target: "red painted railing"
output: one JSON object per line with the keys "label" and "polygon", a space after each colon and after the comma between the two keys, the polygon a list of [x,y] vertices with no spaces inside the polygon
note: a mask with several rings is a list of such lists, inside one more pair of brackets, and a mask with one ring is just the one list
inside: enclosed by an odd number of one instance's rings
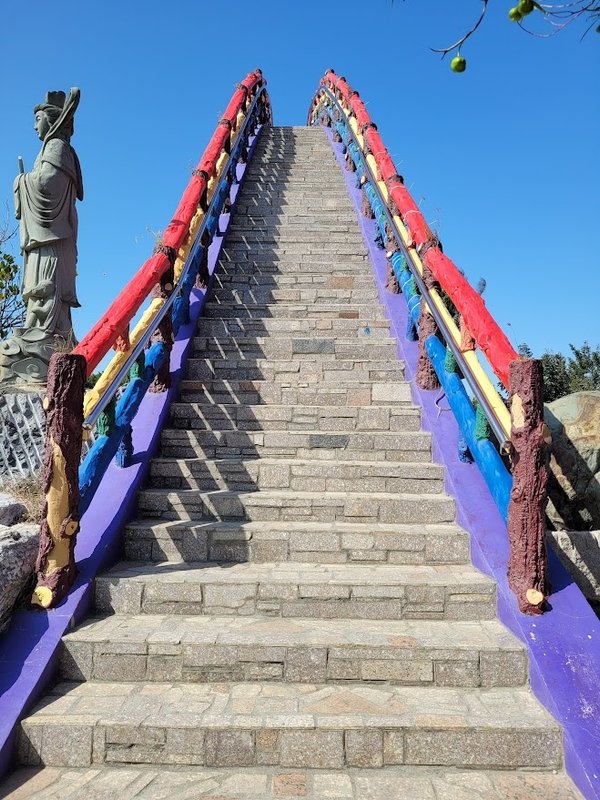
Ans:
{"label": "red painted railing", "polygon": [[[162,236],[164,246],[177,252],[187,237],[192,219],[211,178],[215,173],[216,163],[228,140],[239,111],[244,110],[250,97],[265,81],[259,69],[248,74],[235,91],[184,192],[173,217]],[[120,293],[108,309],[77,346],[73,353],[85,357],[87,364],[87,374],[91,374],[120,336],[126,337],[129,323],[160,278],[169,270],[171,265],[166,253],[158,252],[151,256],[140,268],[136,274]]]}
{"label": "red painted railing", "polygon": [[[429,247],[423,254],[422,260],[446,291],[461,314],[467,327],[499,378],[505,385],[509,385],[509,364],[519,357],[505,334],[488,311],[482,298],[471,286],[453,262],[437,247]],[[379,133],[358,93],[352,90],[347,81],[330,70],[321,79],[321,85],[328,87],[346,106],[355,116],[358,128],[370,152],[374,157],[379,173],[378,178],[386,183],[389,194],[410,234],[413,246],[419,249],[433,238],[431,230],[410,193],[403,184],[392,159],[383,142]]]}
{"label": "red painted railing", "polygon": [[[508,449],[512,482],[507,517],[510,552],[508,578],[522,611],[537,614],[541,612],[548,589],[546,556],[544,541],[547,474],[541,400],[543,383],[540,362],[520,357],[487,309],[480,295],[445,254],[404,183],[363,102],[346,80],[330,69],[322,78],[309,111],[309,124],[319,120],[319,107],[329,105],[324,124],[331,126],[341,115],[346,118],[346,136],[350,128],[367,169],[360,180],[368,180],[386,208],[390,226],[398,214],[402,223],[397,241],[405,250],[407,261],[412,261],[413,273],[423,277],[423,291],[428,292],[431,277],[447,293],[461,317],[460,332],[470,344],[455,343],[460,354],[473,349],[470,337],[485,356],[496,375],[510,391],[510,442],[500,438],[498,444]],[[423,374],[417,374],[417,382],[424,390],[438,385],[432,374],[435,365],[429,363],[426,353],[429,340],[434,344],[439,333],[447,342],[455,336],[449,329],[440,331],[426,304],[422,303],[419,321],[419,337],[422,351]],[[476,373],[483,372],[481,365],[471,366],[463,359],[467,381],[473,389],[477,385]],[[465,393],[466,403],[472,403]]]}

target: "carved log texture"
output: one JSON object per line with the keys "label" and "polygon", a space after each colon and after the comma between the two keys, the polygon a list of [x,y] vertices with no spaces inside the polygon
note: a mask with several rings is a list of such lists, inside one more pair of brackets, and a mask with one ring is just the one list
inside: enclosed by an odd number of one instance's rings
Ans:
{"label": "carved log texture", "polygon": [[[170,269],[165,272],[161,278],[161,282],[155,285],[152,294],[152,298],[168,298],[173,291],[174,281],[173,273],[176,253],[171,247],[159,246],[169,259]],[[172,309],[169,309],[150,338],[148,344],[163,343],[169,357],[174,341],[174,336],[172,316]],[[149,388],[150,392],[157,393],[165,391],[170,387],[170,365],[168,357],[165,364],[161,367]]]}
{"label": "carved log texture", "polygon": [[395,294],[399,294],[401,290],[400,289],[400,285],[397,277],[393,269],[391,261],[387,258],[387,271],[385,289],[389,292]]}
{"label": "carved log texture", "polygon": [[425,300],[421,298],[420,309],[420,313],[418,329],[419,343],[419,351],[416,378],[417,383],[420,388],[428,390],[439,388],[439,381],[432,363],[427,354],[425,347],[425,343],[426,339],[433,335],[437,335],[437,326],[433,317],[429,311]]}
{"label": "carved log texture", "polygon": [[40,531],[40,545],[36,565],[37,581],[31,603],[47,608],[56,606],[66,595],[76,576],[74,550],[79,524],[79,497],[78,474],[82,444],[83,398],[87,367],[85,358],[80,355],[57,353],[52,356],[49,367],[46,399],[44,405],[46,412],[46,445],[43,468],[43,484],[46,497],[43,520]]}
{"label": "carved log texture", "polygon": [[543,380],[541,362],[533,359],[514,360],[510,366],[510,400],[512,431],[511,436],[513,481],[508,511],[508,531],[510,547],[508,574],[509,585],[515,594],[522,612],[530,614],[542,614],[544,599],[548,593],[547,574],[547,561],[544,541],[545,531],[545,511],[548,478],[547,451],[543,433]]}
{"label": "carved log texture", "polygon": [[461,340],[460,345],[461,352],[466,352],[475,350],[476,346],[476,342],[469,330],[461,314],[459,323]]}
{"label": "carved log texture", "polygon": [[368,197],[366,193],[363,188],[361,203],[361,212],[363,216],[369,219],[374,219],[375,215],[373,211]]}

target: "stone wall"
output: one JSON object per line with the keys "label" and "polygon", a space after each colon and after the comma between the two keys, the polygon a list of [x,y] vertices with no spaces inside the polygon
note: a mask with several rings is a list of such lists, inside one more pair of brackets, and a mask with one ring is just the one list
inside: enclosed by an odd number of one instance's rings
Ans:
{"label": "stone wall", "polygon": [[0,393],[0,486],[10,480],[30,475],[38,470],[42,463],[44,447],[44,412],[42,406],[42,394],[34,392]]}

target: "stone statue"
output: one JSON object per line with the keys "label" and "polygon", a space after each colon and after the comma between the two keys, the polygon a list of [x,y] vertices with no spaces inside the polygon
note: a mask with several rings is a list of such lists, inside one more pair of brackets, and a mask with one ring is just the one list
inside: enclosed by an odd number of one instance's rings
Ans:
{"label": "stone statue", "polygon": [[22,293],[26,306],[25,326],[14,330],[12,337],[0,343],[0,380],[4,383],[45,383],[50,356],[57,350],[71,349],[75,345],[70,310],[79,306],[75,285],[77,254],[77,214],[75,202],[83,199],[83,186],[79,160],[70,143],[74,128],[74,115],[80,100],[80,89],[72,88],[67,97],[63,91],[48,91],[45,103],[35,106],[35,129],[43,144],[31,172],[25,173],[21,170],[14,183],[15,215],[20,221],[20,244],[24,259]]}

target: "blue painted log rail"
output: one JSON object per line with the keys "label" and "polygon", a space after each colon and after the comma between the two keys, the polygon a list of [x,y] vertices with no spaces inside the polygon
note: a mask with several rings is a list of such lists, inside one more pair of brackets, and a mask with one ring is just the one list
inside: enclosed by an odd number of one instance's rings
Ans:
{"label": "blue painted log rail", "polygon": [[80,529],[75,551],[77,570],[69,593],[52,610],[41,612],[19,609],[3,637],[0,658],[0,696],[2,700],[0,719],[0,777],[10,768],[13,757],[16,726],[28,709],[41,697],[55,673],[61,636],[86,617],[92,602],[92,587],[95,576],[121,556],[122,529],[135,511],[137,493],[145,478],[171,404],[176,399],[182,368],[190,351],[197,326],[220,254],[237,196],[263,124],[271,121],[270,105],[261,73],[251,73],[254,88],[244,92],[243,115],[239,116],[235,142],[226,156],[209,202],[202,196],[198,207],[204,215],[178,280],[171,290],[165,312],[171,310],[174,335],[169,359],[170,385],[169,390],[154,394],[148,390],[156,375],[166,363],[168,349],[163,342],[150,342],[159,321],[153,305],[146,320],[147,332],[129,352],[108,390],[85,421],[88,427],[97,425],[97,438],[80,466],[79,482],[82,498],[79,508]]}
{"label": "blue painted log rail", "polygon": [[[428,295],[428,289],[407,263],[415,241],[393,248],[385,238],[387,253],[379,247],[384,233],[379,216],[380,207],[376,204],[368,218],[362,216],[361,224],[383,302],[413,389],[413,398],[422,409],[422,425],[433,433],[434,458],[447,466],[447,489],[457,500],[457,522],[470,534],[472,563],[497,582],[499,618],[528,647],[531,688],[564,729],[565,767],[587,800],[600,800],[600,624],[589,604],[553,553],[549,553],[550,588],[548,613],[536,617],[522,614],[508,581],[509,551],[506,517],[513,482],[508,460],[499,452],[499,437],[482,424],[483,407],[474,402],[464,371],[464,358],[455,358],[456,342],[445,341],[443,327],[425,343],[442,388],[437,391],[422,390],[416,381],[417,363],[416,327],[419,322],[421,293]],[[309,123],[326,125],[341,168],[346,170],[347,187],[359,214],[364,210],[364,174],[384,206],[376,172],[370,171],[367,156],[358,145],[356,132],[348,123],[342,124],[336,96],[328,93],[324,101],[322,89],[318,91],[309,112]],[[459,316],[457,330],[462,356],[476,347],[463,318]],[[389,268],[394,270],[401,293],[389,292]],[[446,398],[454,414],[443,413],[442,398]],[[388,227],[393,214],[386,214]]]}

